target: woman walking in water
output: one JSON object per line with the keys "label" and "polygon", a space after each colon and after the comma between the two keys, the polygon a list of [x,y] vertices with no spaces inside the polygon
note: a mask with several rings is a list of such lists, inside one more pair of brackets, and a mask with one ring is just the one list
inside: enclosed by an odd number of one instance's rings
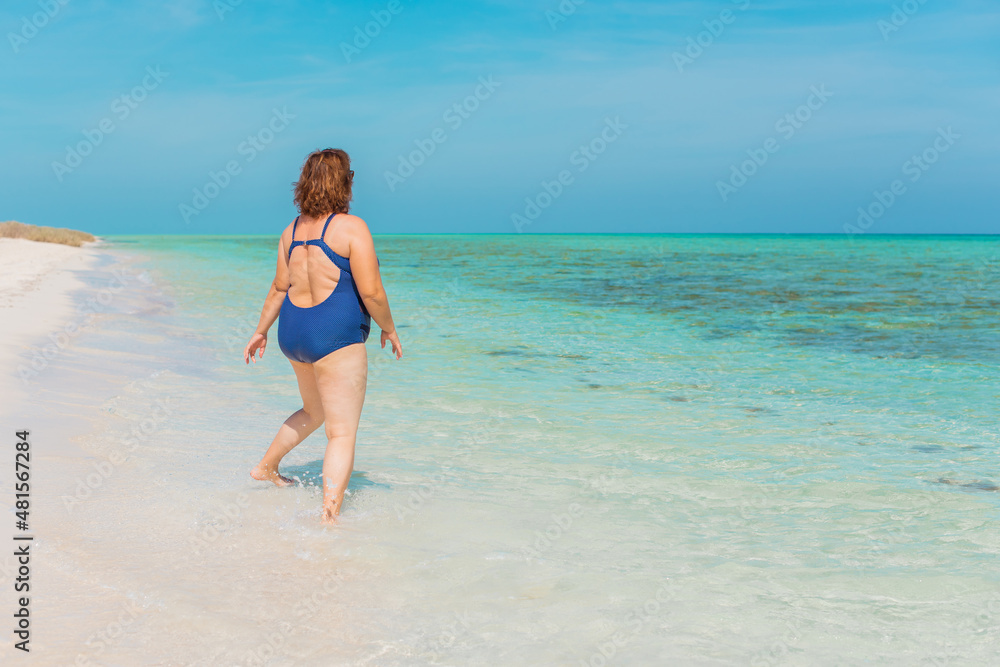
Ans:
{"label": "woman walking in water", "polygon": [[325,149],[308,155],[294,191],[300,214],[282,233],[279,243],[276,274],[266,298],[257,328],[244,350],[245,363],[262,358],[267,344],[267,333],[279,315],[278,344],[295,371],[303,406],[284,421],[260,463],[251,472],[253,478],[284,486],[294,482],[278,472],[280,461],[288,452],[324,423],[328,441],[323,464],[323,522],[336,522],[353,467],[356,436],[367,385],[366,343],[372,317],[381,329],[381,347],[389,342],[397,359],[401,358],[402,348],[394,326],[371,235],[363,219],[349,214],[353,178],[348,153],[337,149]]}

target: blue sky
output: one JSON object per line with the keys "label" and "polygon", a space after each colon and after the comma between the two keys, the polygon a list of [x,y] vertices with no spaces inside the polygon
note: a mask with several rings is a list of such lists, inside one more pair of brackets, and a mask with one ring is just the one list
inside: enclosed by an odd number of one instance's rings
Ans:
{"label": "blue sky", "polygon": [[[354,209],[376,233],[457,232],[538,232],[998,233],[997,156],[1000,152],[1000,5],[985,1],[773,1],[663,2],[572,0],[439,2],[416,0],[329,3],[210,0],[117,3],[85,0],[8,0],[0,13],[0,151],[0,219],[80,228],[99,233],[275,233],[295,215],[290,188],[308,151],[335,146],[351,152],[356,173]],[[376,36],[353,42],[366,29]]]}

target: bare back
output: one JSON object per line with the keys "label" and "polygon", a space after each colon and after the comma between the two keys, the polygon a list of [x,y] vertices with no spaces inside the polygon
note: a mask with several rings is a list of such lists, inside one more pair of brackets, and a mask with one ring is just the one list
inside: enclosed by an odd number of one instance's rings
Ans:
{"label": "bare back", "polygon": [[[319,239],[326,219],[302,215],[298,220],[297,226],[289,224],[282,236],[289,281],[288,296],[293,304],[301,308],[309,308],[323,302],[335,289],[340,279],[340,270],[330,259],[321,247],[314,245],[296,246],[295,251],[289,254],[287,249],[291,246],[293,230],[295,241]],[[346,259],[350,260],[350,240],[343,228],[348,216],[344,214],[338,214],[332,218],[323,239],[332,250]]]}

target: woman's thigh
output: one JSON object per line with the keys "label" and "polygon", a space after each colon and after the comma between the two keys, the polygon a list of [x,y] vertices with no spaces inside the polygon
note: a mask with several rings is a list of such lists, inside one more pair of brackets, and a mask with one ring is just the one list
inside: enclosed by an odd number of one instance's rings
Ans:
{"label": "woman's thigh", "polygon": [[314,369],[312,364],[305,363],[289,360],[294,370],[303,404],[303,409],[313,418],[323,418],[324,414],[323,407]]}
{"label": "woman's thigh", "polygon": [[344,347],[329,354],[313,364],[316,381],[325,416],[327,437],[356,434],[364,401],[367,383],[367,352],[363,342]]}

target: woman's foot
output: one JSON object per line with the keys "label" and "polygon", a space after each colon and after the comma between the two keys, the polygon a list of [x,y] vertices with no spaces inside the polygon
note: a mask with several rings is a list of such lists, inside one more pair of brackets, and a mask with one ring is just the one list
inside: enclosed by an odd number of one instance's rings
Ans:
{"label": "woman's foot", "polygon": [[264,481],[270,481],[277,486],[284,486],[293,485],[295,481],[280,474],[276,468],[272,469],[262,464],[258,464],[250,473],[255,480]]}
{"label": "woman's foot", "polygon": [[338,523],[339,513],[339,507],[331,503],[324,503],[321,519],[321,523],[325,525],[335,525]]}

